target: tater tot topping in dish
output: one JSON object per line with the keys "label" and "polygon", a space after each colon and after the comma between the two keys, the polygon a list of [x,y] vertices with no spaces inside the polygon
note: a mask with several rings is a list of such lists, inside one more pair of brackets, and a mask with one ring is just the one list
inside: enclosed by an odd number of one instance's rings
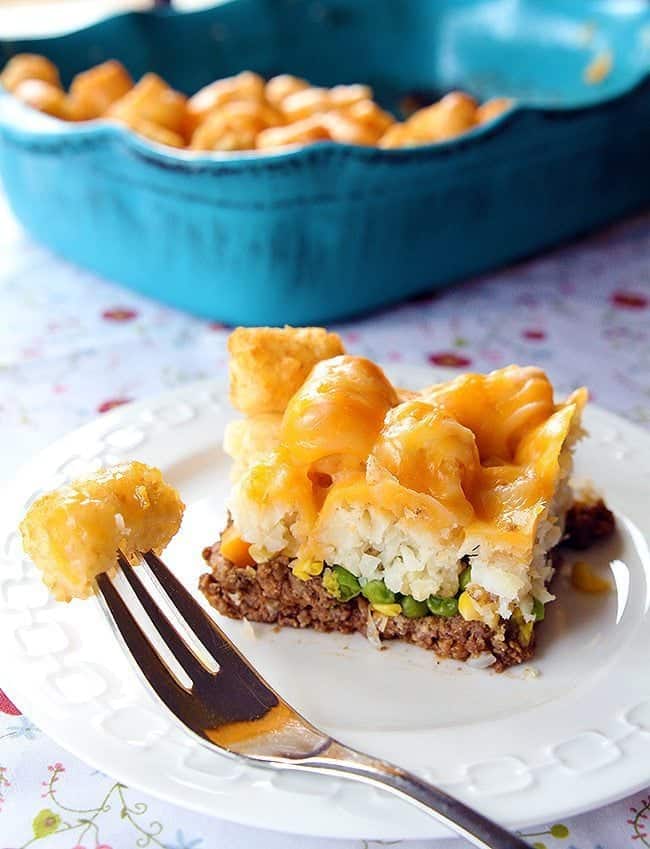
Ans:
{"label": "tater tot topping in dish", "polygon": [[0,75],[0,85],[27,105],[64,121],[112,120],[125,125],[144,138],[169,147],[200,151],[271,151],[323,141],[386,148],[409,147],[451,139],[497,117],[514,103],[504,96],[480,103],[462,91],[450,92],[436,102],[415,110],[402,121],[375,103],[373,90],[365,84],[336,85],[330,88],[313,86],[306,80],[284,73],[268,80],[249,70],[208,84],[189,97],[171,88],[161,77],[149,72],[136,83],[118,61],[110,60],[76,75],[66,93],[61,85],[58,70],[46,57],[21,53],[11,58]]}

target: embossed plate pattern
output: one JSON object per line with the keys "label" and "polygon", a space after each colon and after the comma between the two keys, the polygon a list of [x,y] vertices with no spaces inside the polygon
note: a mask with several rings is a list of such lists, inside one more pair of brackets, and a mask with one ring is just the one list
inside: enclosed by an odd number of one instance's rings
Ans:
{"label": "embossed plate pattern", "polygon": [[[575,594],[562,574],[556,585],[559,600],[550,606],[534,665],[500,674],[436,660],[421,649],[396,645],[377,653],[363,637],[286,631],[221,620],[222,624],[272,684],[309,717],[346,742],[408,766],[512,827],[550,821],[603,804],[646,785],[650,777],[650,678],[646,654],[650,640],[649,551],[650,435],[604,411],[590,407],[585,418],[590,435],[577,450],[577,474],[592,477],[618,515],[618,537],[586,555],[595,567],[610,572],[615,591],[601,598]],[[439,826],[411,808],[378,792],[330,778],[272,774],[216,756],[184,735],[142,687],[115,642],[94,600],[63,605],[51,601],[30,562],[24,558],[16,526],[25,508],[41,491],[101,465],[133,457],[160,466],[189,505],[182,530],[165,557],[193,590],[202,567],[201,548],[216,538],[224,516],[228,463],[219,446],[230,412],[222,385],[204,382],[116,410],[58,442],[25,467],[0,498],[0,678],[14,700],[55,740],[96,767],[156,796],[217,816],[262,827],[322,836],[389,839],[444,836]],[[391,377],[403,385],[422,385],[436,378],[428,369],[390,367]]]}

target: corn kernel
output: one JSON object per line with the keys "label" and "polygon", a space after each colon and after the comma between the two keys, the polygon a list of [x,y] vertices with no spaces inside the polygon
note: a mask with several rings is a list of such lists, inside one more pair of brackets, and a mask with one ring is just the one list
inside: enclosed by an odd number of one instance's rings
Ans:
{"label": "corn kernel", "polygon": [[577,561],[573,564],[571,576],[571,582],[573,587],[583,592],[594,594],[605,593],[611,591],[612,587],[610,581],[596,574],[588,563],[584,561]]}
{"label": "corn kernel", "polygon": [[518,626],[519,643],[525,647],[529,645],[532,638],[534,626],[534,621],[526,621],[519,607],[512,612],[512,619]]}
{"label": "corn kernel", "polygon": [[307,581],[311,578],[319,575],[323,572],[324,565],[323,561],[309,560],[296,560],[292,567],[292,572],[295,577],[302,581]]}
{"label": "corn kernel", "polygon": [[479,608],[477,604],[467,591],[464,591],[460,596],[458,600],[458,610],[462,617],[467,621],[478,621],[483,619]]}
{"label": "corn kernel", "polygon": [[333,598],[338,599],[340,595],[340,590],[338,581],[332,569],[327,569],[324,573],[322,581],[323,586],[327,593]]}
{"label": "corn kernel", "polygon": [[519,632],[520,642],[525,647],[529,645],[533,634],[534,622],[530,621],[532,622],[527,622],[519,628]]}
{"label": "corn kernel", "polygon": [[373,610],[383,616],[392,617],[401,614],[402,610],[400,603],[373,603],[371,606]]}

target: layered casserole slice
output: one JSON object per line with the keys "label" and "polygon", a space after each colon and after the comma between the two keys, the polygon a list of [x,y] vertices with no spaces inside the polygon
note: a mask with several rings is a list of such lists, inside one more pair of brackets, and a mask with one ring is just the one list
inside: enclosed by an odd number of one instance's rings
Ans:
{"label": "layered casserole slice", "polygon": [[573,497],[569,484],[573,447],[581,435],[580,420],[588,392],[581,388],[557,404],[548,378],[540,368],[509,366],[486,375],[470,374],[411,393],[393,386],[382,370],[367,358],[345,354],[339,338],[321,329],[239,328],[230,337],[231,401],[245,416],[229,424],[224,447],[234,460],[228,522],[218,542],[203,551],[210,570],[201,577],[201,588],[213,606],[226,616],[329,631],[363,632],[376,644],[391,638],[403,639],[457,660],[478,657],[500,670],[532,656],[535,626],[553,597],[548,588],[554,571],[553,550],[561,540]]}

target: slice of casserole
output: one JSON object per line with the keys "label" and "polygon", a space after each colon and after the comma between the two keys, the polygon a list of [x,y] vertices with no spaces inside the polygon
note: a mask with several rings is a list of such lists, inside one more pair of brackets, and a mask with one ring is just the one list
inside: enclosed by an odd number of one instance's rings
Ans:
{"label": "slice of casserole", "polygon": [[556,404],[550,382],[542,369],[512,365],[486,375],[469,374],[410,393],[394,387],[379,367],[367,359],[343,354],[339,338],[320,329],[237,329],[230,338],[232,402],[247,415],[228,426],[224,447],[234,460],[230,520],[219,541],[203,552],[211,571],[201,577],[201,588],[213,606],[229,616],[290,626],[365,633],[374,641],[398,637],[459,660],[479,656],[499,670],[532,656],[535,623],[544,617],[544,605],[554,598],[547,588],[554,571],[552,551],[562,538],[572,495],[568,481],[587,390],[578,388],[567,400]]}

